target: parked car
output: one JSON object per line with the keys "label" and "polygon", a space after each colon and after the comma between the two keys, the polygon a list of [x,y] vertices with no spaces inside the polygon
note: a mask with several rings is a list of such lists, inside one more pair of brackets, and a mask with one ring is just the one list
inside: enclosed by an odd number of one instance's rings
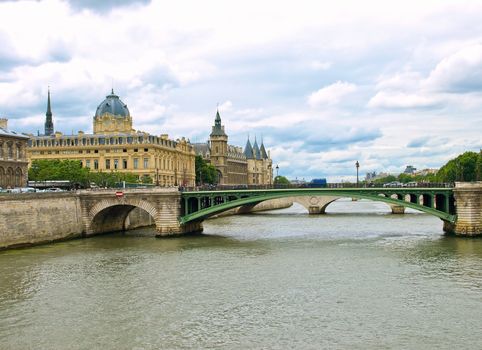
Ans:
{"label": "parked car", "polygon": [[394,182],[390,182],[383,185],[383,187],[391,187],[389,188],[398,187],[403,187],[403,184],[402,183],[397,181],[392,181]]}
{"label": "parked car", "polygon": [[405,184],[405,187],[418,187],[418,182],[411,181],[413,182],[409,182]]}

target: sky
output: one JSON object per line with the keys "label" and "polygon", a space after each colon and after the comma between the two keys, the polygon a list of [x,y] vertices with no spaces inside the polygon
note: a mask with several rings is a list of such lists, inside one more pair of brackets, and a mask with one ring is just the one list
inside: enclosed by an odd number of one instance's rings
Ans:
{"label": "sky", "polygon": [[70,134],[79,131],[92,132],[92,118],[97,107],[112,88],[130,110],[135,129],[155,134],[168,134],[173,140],[184,136],[192,142],[206,142],[218,108],[231,144],[244,147],[247,139],[263,141],[281,175],[294,179],[326,178],[330,181],[353,181],[356,177],[355,161],[359,161],[361,178],[371,171],[399,173],[409,164],[419,169],[437,168],[464,151],[479,151],[482,145],[482,1],[391,1],[255,0],[232,1],[212,0],[145,1],[46,0],[42,1],[0,1],[0,117],[9,118],[9,129],[34,134],[44,129],[47,91],[50,85],[55,130]]}

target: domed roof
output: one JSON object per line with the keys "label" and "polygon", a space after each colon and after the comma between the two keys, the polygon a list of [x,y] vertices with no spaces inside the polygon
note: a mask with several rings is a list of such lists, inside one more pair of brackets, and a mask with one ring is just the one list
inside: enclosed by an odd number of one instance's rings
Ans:
{"label": "domed roof", "polygon": [[106,113],[109,113],[116,116],[129,117],[130,113],[127,107],[127,105],[122,102],[119,98],[119,96],[115,95],[113,89],[112,90],[111,94],[106,96],[106,98],[97,108],[96,112],[95,117],[101,116]]}

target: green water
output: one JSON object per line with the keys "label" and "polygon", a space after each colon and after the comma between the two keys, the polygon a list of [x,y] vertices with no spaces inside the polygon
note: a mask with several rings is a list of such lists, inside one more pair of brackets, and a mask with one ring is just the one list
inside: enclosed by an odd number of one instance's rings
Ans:
{"label": "green water", "polygon": [[155,239],[151,228],[24,249],[0,252],[0,349],[361,349],[482,349],[482,240],[454,238],[443,236],[441,220],[423,214],[389,215],[383,203],[340,201],[331,205],[326,216],[308,216],[303,208],[297,207],[261,214],[220,218],[205,222],[205,235],[170,239]]}

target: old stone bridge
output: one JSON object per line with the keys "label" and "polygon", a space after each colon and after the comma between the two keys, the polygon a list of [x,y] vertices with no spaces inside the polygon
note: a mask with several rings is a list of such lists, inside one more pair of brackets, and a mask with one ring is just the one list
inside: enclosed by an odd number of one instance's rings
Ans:
{"label": "old stone bridge", "polygon": [[391,206],[394,212],[404,212],[400,208],[410,207],[438,217],[444,221],[444,230],[460,235],[473,236],[482,235],[482,182],[474,183],[457,183],[454,188],[319,188],[206,191],[180,191],[176,188],[167,188],[91,191],[52,193],[13,194],[0,196],[0,248],[5,247],[45,242],[79,236],[88,236],[101,233],[124,230],[149,224],[155,225],[159,236],[169,236],[202,231],[202,221],[207,218],[233,208],[243,207],[248,209],[262,202],[274,199],[289,198],[304,205],[311,214],[324,213],[326,207],[336,199],[344,197],[358,198],[384,202]]}

